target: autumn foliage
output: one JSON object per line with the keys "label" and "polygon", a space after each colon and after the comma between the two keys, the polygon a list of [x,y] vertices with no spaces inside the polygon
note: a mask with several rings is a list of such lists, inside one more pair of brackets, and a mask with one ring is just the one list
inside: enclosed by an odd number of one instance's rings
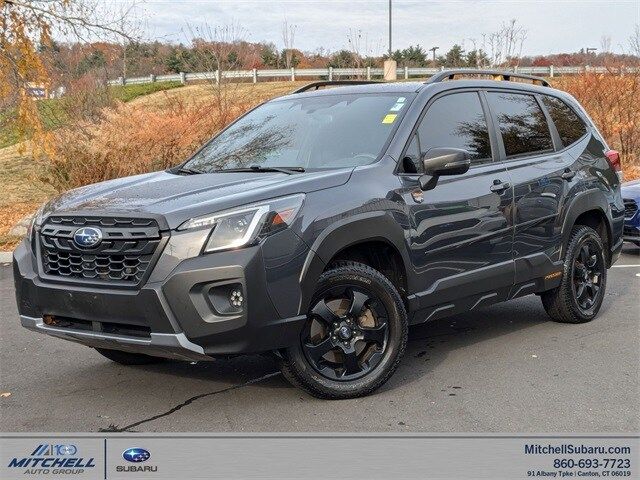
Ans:
{"label": "autumn foliage", "polygon": [[[262,83],[261,90],[255,91],[252,86],[221,88],[214,86],[201,86],[198,95],[191,98],[178,95],[161,94],[162,100],[154,104],[147,102],[118,105],[104,110],[101,121],[89,127],[71,127],[56,131],[57,154],[46,161],[42,179],[60,191],[103,180],[168,168],[184,160],[206,140],[238,116],[264,99],[290,89],[286,84],[271,88]],[[573,94],[586,109],[612,148],[620,150],[626,179],[640,178],[640,76],[598,75],[589,73],[555,79],[554,86]]]}
{"label": "autumn foliage", "polygon": [[580,75],[563,77],[554,81],[554,86],[570,93],[583,105],[608,143],[610,147],[620,152],[626,179],[640,178],[640,74],[621,76],[616,72],[605,74],[588,73]]}
{"label": "autumn foliage", "polygon": [[176,165],[193,153],[208,139],[234,119],[278,90],[261,89],[256,91],[247,86],[232,86],[222,88],[207,86],[195,87],[200,94],[191,98],[186,95],[161,93],[156,102],[147,101],[127,103],[118,103],[114,108],[104,108],[100,121],[90,126],[76,125],[57,130],[55,134],[57,147],[56,154],[44,159],[41,180],[52,185],[59,191],[114,178],[164,169]]}

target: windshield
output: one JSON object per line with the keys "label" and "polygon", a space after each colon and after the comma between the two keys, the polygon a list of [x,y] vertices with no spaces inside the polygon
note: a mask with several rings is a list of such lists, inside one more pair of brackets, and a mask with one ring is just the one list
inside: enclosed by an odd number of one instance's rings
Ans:
{"label": "windshield", "polygon": [[308,169],[326,169],[370,164],[378,158],[393,129],[399,122],[412,96],[408,94],[397,95],[363,94],[357,95],[326,95],[302,98],[293,97],[264,104],[240,119],[212,140],[183,167],[201,172],[250,167],[294,167]]}

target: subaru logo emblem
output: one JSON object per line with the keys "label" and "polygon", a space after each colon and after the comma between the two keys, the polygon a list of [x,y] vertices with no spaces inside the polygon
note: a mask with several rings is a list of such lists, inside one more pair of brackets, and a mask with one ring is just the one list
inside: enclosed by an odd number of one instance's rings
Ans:
{"label": "subaru logo emblem", "polygon": [[144,449],[140,448],[130,448],[121,453],[124,459],[129,462],[135,463],[139,463],[147,461],[151,457],[150,452]]}
{"label": "subaru logo emblem", "polygon": [[75,231],[73,238],[74,243],[79,247],[88,248],[94,247],[98,245],[102,240],[102,231],[99,229],[91,227],[82,227]]}

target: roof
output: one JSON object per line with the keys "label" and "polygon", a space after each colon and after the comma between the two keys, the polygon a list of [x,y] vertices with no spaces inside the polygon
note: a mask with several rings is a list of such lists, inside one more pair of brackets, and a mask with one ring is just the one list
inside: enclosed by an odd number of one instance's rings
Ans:
{"label": "roof", "polygon": [[373,82],[364,84],[336,84],[335,86],[327,85],[330,88],[326,88],[315,90],[309,90],[299,93],[291,92],[300,97],[307,96],[333,95],[338,94],[354,94],[377,93],[415,93],[425,86],[425,82]]}
{"label": "roof", "polygon": [[[512,72],[493,70],[458,69],[440,71],[424,81],[390,82],[382,82],[358,80],[316,81],[306,85],[293,92],[296,96],[314,96],[344,94],[393,93],[415,93],[432,85],[437,85],[455,81],[455,86],[463,88],[495,88],[498,82],[501,87],[518,90],[534,90],[550,92],[551,86],[544,78]],[[464,78],[477,76],[482,78]],[[457,76],[464,76],[460,79],[456,79]],[[339,92],[333,91],[339,87]]]}

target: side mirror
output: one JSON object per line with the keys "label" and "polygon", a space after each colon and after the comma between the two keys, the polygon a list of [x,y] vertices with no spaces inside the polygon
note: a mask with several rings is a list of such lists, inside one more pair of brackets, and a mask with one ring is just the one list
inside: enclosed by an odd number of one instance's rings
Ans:
{"label": "side mirror", "polygon": [[461,149],[449,148],[433,148],[428,151],[423,158],[424,173],[419,179],[420,186],[422,190],[429,190],[435,187],[440,176],[458,175],[466,173],[469,169],[471,164],[470,155],[467,151]]}

